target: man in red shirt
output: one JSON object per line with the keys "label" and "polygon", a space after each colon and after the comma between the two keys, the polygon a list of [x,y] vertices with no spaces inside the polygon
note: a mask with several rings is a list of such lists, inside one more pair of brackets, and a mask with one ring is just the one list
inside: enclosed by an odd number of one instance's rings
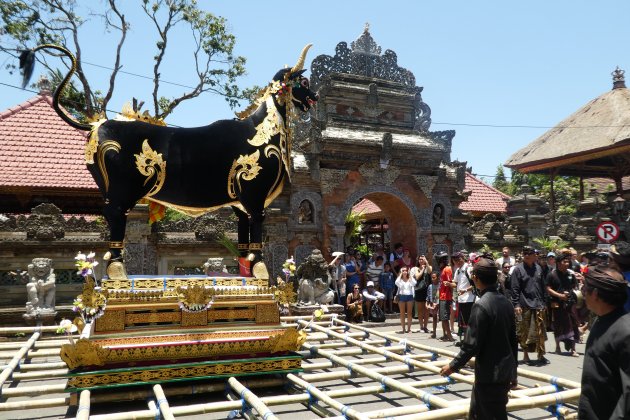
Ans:
{"label": "man in red shirt", "polygon": [[450,318],[450,310],[453,298],[453,287],[457,286],[453,281],[453,273],[451,268],[448,264],[448,254],[445,252],[439,252],[436,257],[440,270],[439,306],[439,318],[442,324],[443,335],[439,340],[446,341],[455,341],[452,335],[449,322]]}

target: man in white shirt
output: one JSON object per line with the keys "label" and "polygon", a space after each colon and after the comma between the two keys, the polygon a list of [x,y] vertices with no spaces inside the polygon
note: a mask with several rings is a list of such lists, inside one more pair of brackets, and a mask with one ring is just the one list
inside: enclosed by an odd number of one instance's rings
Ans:
{"label": "man in white shirt", "polygon": [[375,290],[374,281],[368,281],[366,289],[364,289],[362,293],[364,301],[366,305],[366,309],[368,320],[371,313],[372,304],[377,303],[383,310],[385,295],[379,291]]}
{"label": "man in white shirt", "polygon": [[498,268],[499,270],[503,266],[504,262],[509,262],[511,268],[512,267],[516,264],[516,262],[515,258],[510,256],[510,249],[507,247],[503,247],[502,252],[502,256],[495,261]]}
{"label": "man in white shirt", "polygon": [[461,340],[454,345],[460,346],[467,327],[475,297],[473,290],[473,285],[470,279],[469,264],[465,263],[464,255],[460,252],[456,252],[452,257],[454,274],[453,275],[453,280],[457,285],[457,297],[459,310],[458,321],[458,335]]}

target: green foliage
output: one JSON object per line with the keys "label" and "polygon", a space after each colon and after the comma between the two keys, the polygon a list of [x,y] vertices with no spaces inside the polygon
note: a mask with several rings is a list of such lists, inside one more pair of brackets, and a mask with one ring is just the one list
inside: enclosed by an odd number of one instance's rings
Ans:
{"label": "green foliage", "polygon": [[[575,215],[577,211],[577,206],[579,202],[579,195],[580,191],[579,182],[579,178],[566,176],[556,176],[554,179],[555,215]],[[523,174],[517,171],[512,171],[512,178],[505,191],[500,190],[510,195],[515,195],[519,193],[520,188],[525,182],[532,188],[534,193],[551,205],[551,184],[549,175],[537,174]]]}
{"label": "green foliage", "polygon": [[484,244],[480,250],[479,249],[479,254],[491,254],[495,260],[501,257],[501,253],[502,252],[493,250],[488,244]]}
{"label": "green foliage", "polygon": [[229,239],[225,233],[221,233],[219,237],[216,242],[221,245],[225,247],[233,256],[237,257],[241,256],[236,245]]}
{"label": "green foliage", "polygon": [[356,245],[354,248],[361,253],[361,255],[365,256],[369,256],[370,255],[370,251],[368,245],[366,244],[359,244],[361,245]]}
{"label": "green foliage", "polygon": [[569,246],[569,242],[561,240],[560,238],[555,239],[551,239],[547,237],[537,237],[533,238],[533,242],[539,245],[540,248],[546,252],[555,252],[560,249],[565,248]]}
{"label": "green foliage", "polygon": [[164,218],[162,220],[166,222],[178,221],[179,220],[189,219],[192,217],[171,208],[167,207],[166,209]]}
{"label": "green foliage", "polygon": [[[231,107],[235,108],[240,100],[249,99],[249,90],[241,90],[236,83],[237,78],[245,74],[245,58],[234,54],[236,38],[230,31],[226,19],[202,10],[196,0],[139,0],[133,1],[107,0],[93,5],[73,0],[14,0],[0,2],[0,50],[6,57],[2,59],[9,72],[15,71],[20,51],[45,43],[59,44],[69,49],[77,58],[77,75],[78,83],[70,85],[62,103],[74,116],[83,121],[98,116],[111,98],[115,88],[115,80],[119,70],[124,66],[123,45],[127,39],[126,35],[133,22],[127,22],[125,11],[139,5],[144,12],[138,19],[147,18],[154,31],[143,34],[148,45],[155,45],[154,65],[147,63],[147,68],[152,67],[154,84],[152,105],[154,117],[165,118],[182,102],[196,97],[205,92],[212,92],[225,97]],[[96,82],[91,82],[83,71],[81,43],[87,43],[81,27],[86,21],[80,15],[90,16],[90,25],[95,25],[99,16],[104,24],[104,31],[112,35],[117,46],[116,52],[109,57],[112,70],[110,76]],[[161,79],[161,66],[173,49],[186,49],[190,51],[189,62],[179,63],[194,70],[195,78],[185,81],[192,86],[178,97],[168,98],[159,94]],[[49,57],[56,54],[37,54],[37,60],[47,68],[53,79],[59,79],[58,75],[67,73],[69,62],[65,60],[59,71],[57,59],[48,64]],[[177,44],[171,39],[182,29],[188,32],[188,39],[177,38]],[[91,87],[91,83],[100,86],[108,86],[107,92],[103,94]],[[102,55],[102,60],[107,60],[108,56]]]}
{"label": "green foliage", "polygon": [[511,189],[510,184],[507,180],[505,176],[504,170],[502,165],[498,165],[496,172],[495,178],[493,183],[493,187],[502,192],[506,194],[512,195],[510,193]]}
{"label": "green foliage", "polygon": [[363,213],[356,213],[351,211],[346,217],[345,221],[345,225],[346,229],[344,236],[344,246],[352,245],[358,237],[359,238],[362,231],[362,224],[365,218]]}

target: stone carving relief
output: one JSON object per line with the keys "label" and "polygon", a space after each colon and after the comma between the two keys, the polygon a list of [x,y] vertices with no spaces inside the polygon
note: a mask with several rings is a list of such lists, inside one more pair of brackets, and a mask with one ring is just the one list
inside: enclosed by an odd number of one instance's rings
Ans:
{"label": "stone carving relief", "polygon": [[33,208],[31,212],[31,216],[27,219],[24,225],[28,239],[41,240],[51,240],[63,238],[65,235],[65,221],[60,209],[54,205],[49,203],[43,203]]}
{"label": "stone carving relief", "polygon": [[410,71],[398,66],[396,53],[391,50],[387,50],[381,55],[381,47],[376,44],[369,32],[367,26],[361,35],[349,48],[346,42],[341,42],[337,45],[334,57],[323,55],[318,56],[313,60],[311,68],[311,84],[313,89],[317,90],[325,78],[332,73],[341,73],[352,74],[398,82],[406,86],[415,86],[415,77]]}
{"label": "stone carving relief", "polygon": [[[421,93],[423,89],[422,87],[416,87],[417,90],[414,102],[415,109],[414,124],[413,130],[419,132],[423,133],[428,132],[431,124],[431,109],[422,99]],[[454,130],[453,133],[454,136]]]}
{"label": "stone carving relief", "polygon": [[383,184],[389,186],[394,183],[394,182],[400,173],[400,169],[396,167],[391,167],[384,169],[378,164],[375,162],[369,162],[361,165],[359,168],[359,172],[365,179],[367,184]]}
{"label": "stone carving relief", "polygon": [[480,220],[470,223],[469,228],[471,234],[472,234],[476,241],[490,241],[499,242],[503,241],[507,235],[518,236],[518,231],[517,227],[504,220],[499,220],[495,214],[487,213]]}
{"label": "stone carving relief", "polygon": [[387,169],[390,161],[392,157],[393,138],[391,133],[388,132],[383,135],[382,142],[382,147],[380,159],[380,169]]}
{"label": "stone carving relief", "polygon": [[272,243],[263,246],[263,254],[266,266],[267,266],[270,274],[270,283],[275,284],[277,276],[279,276],[286,280],[282,271],[282,266],[287,259],[289,258],[287,246],[283,243]]}
{"label": "stone carving relief", "polygon": [[432,224],[435,226],[444,226],[445,224],[445,212],[444,207],[443,205],[438,203],[433,207],[432,218]]}
{"label": "stone carving relief", "polygon": [[298,224],[314,224],[314,211],[313,204],[309,200],[305,199],[299,205],[297,215],[297,220]]}
{"label": "stone carving relief", "polygon": [[417,184],[420,188],[427,198],[431,199],[433,190],[437,182],[438,178],[437,176],[417,175],[413,175],[414,178]]}
{"label": "stone carving relief", "polygon": [[320,173],[321,189],[323,194],[328,194],[332,192],[335,188],[341,184],[346,177],[350,170],[337,169],[333,169],[321,168]]}
{"label": "stone carving relief", "polygon": [[295,221],[298,225],[314,225],[319,224],[318,213],[317,209],[321,209],[321,196],[319,193],[312,191],[298,191],[291,194],[291,214],[297,215]]}

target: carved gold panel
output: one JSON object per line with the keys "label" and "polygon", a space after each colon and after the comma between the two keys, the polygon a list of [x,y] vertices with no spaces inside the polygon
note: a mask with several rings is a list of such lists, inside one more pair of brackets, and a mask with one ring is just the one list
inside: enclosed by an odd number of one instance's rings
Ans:
{"label": "carved gold panel", "polygon": [[125,310],[118,310],[106,309],[102,317],[98,318],[96,321],[95,330],[96,332],[119,331],[123,331],[125,328]]}
{"label": "carved gold panel", "polygon": [[104,387],[109,385],[122,384],[153,383],[157,382],[212,377],[235,376],[256,373],[263,373],[301,370],[301,359],[294,357],[288,358],[276,358],[272,359],[217,362],[210,362],[195,364],[188,364],[179,366],[143,368],[139,370],[85,373],[78,376],[70,376],[68,380],[67,389],[76,390]]}
{"label": "carved gold panel", "polygon": [[247,309],[234,309],[216,310],[212,310],[212,309],[208,311],[208,323],[220,320],[248,319],[254,320],[256,316],[255,308]]}
{"label": "carved gold panel", "polygon": [[146,313],[127,313],[125,323],[127,325],[132,325],[142,323],[179,323],[181,319],[181,312],[148,312]]}
{"label": "carved gold panel", "polygon": [[183,311],[181,314],[181,327],[194,326],[204,326],[208,324],[208,312],[204,310],[200,312],[187,312]]}
{"label": "carved gold panel", "polygon": [[270,304],[256,304],[256,324],[275,324],[280,322],[280,318],[279,311],[277,304],[274,303]]}

